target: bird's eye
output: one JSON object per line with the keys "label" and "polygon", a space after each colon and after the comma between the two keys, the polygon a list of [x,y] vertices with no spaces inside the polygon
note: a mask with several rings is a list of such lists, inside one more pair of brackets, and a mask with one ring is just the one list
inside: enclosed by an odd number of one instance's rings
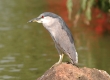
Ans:
{"label": "bird's eye", "polygon": [[40,18],[44,18],[44,16],[43,16]]}

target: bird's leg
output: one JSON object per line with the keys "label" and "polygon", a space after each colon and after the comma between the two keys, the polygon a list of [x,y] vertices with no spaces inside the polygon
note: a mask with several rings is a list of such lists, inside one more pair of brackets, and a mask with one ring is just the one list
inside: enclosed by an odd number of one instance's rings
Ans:
{"label": "bird's leg", "polygon": [[60,56],[59,61],[55,64],[60,64],[62,62],[64,54],[63,53],[58,56]]}
{"label": "bird's leg", "polygon": [[63,53],[59,55],[60,57],[58,62],[54,64],[51,68],[53,68],[53,67],[58,65],[62,62],[64,54]]}

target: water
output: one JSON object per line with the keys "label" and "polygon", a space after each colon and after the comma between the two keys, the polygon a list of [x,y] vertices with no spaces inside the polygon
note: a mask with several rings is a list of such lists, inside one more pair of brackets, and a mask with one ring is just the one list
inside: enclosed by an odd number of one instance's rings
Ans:
{"label": "water", "polygon": [[[52,53],[52,49],[51,51],[47,50],[53,44],[52,42],[48,46],[49,40],[45,41],[43,40],[50,36],[48,36],[42,35],[46,33],[46,30],[41,26],[43,25],[31,24],[27,24],[27,21],[35,17],[39,14],[44,11],[45,8],[42,6],[45,6],[45,2],[42,0],[41,1],[37,0],[28,1],[20,0],[17,1],[13,0],[1,0],[0,3],[0,16],[1,14],[0,21],[1,21],[0,24],[0,80],[31,80],[31,79],[35,80],[38,76],[42,74],[43,71],[51,65],[52,65],[51,59],[50,55],[46,53]],[[49,63],[51,64],[43,66],[44,63]],[[40,8],[41,10],[38,9]],[[48,41],[48,43],[46,42]]]}
{"label": "water", "polygon": [[[29,1],[23,0],[1,0],[0,3],[0,49],[0,80],[34,80],[40,76],[56,62],[57,62],[59,57],[57,52],[54,46],[54,44],[48,32],[43,28],[41,24],[33,23],[27,23],[27,21],[33,18],[38,16],[38,15],[46,10],[46,2],[43,1],[45,0],[33,0]],[[110,37],[108,36],[107,36],[94,40],[88,37],[81,37],[83,36],[81,32],[80,35],[82,36],[78,37],[77,34],[77,32],[73,31],[74,32],[74,36],[78,53],[79,53],[79,64],[83,66],[92,67],[90,68],[94,67],[100,69],[105,70],[110,73],[110,69],[109,58],[110,54],[109,53]],[[64,61],[68,61],[68,58],[66,57],[65,56]]]}

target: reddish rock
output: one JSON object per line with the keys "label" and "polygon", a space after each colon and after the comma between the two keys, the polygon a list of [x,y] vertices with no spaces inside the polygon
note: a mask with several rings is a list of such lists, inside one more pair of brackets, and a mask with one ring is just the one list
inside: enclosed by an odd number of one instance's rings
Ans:
{"label": "reddish rock", "polygon": [[100,70],[93,68],[94,69],[90,68],[82,67],[84,68],[79,68],[71,64],[63,63],[59,65],[52,68],[48,70],[39,78],[36,80],[110,80],[110,76],[106,71]]}

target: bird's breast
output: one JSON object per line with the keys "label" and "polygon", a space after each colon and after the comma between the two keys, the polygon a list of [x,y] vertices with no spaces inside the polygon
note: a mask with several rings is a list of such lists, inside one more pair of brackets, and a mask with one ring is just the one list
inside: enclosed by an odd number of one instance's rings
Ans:
{"label": "bird's breast", "polygon": [[50,34],[55,38],[57,37],[58,33],[58,29],[56,27],[54,28],[49,29]]}
{"label": "bird's breast", "polygon": [[59,34],[59,30],[61,29],[59,26],[55,25],[51,25],[50,27],[46,28],[55,39]]}

